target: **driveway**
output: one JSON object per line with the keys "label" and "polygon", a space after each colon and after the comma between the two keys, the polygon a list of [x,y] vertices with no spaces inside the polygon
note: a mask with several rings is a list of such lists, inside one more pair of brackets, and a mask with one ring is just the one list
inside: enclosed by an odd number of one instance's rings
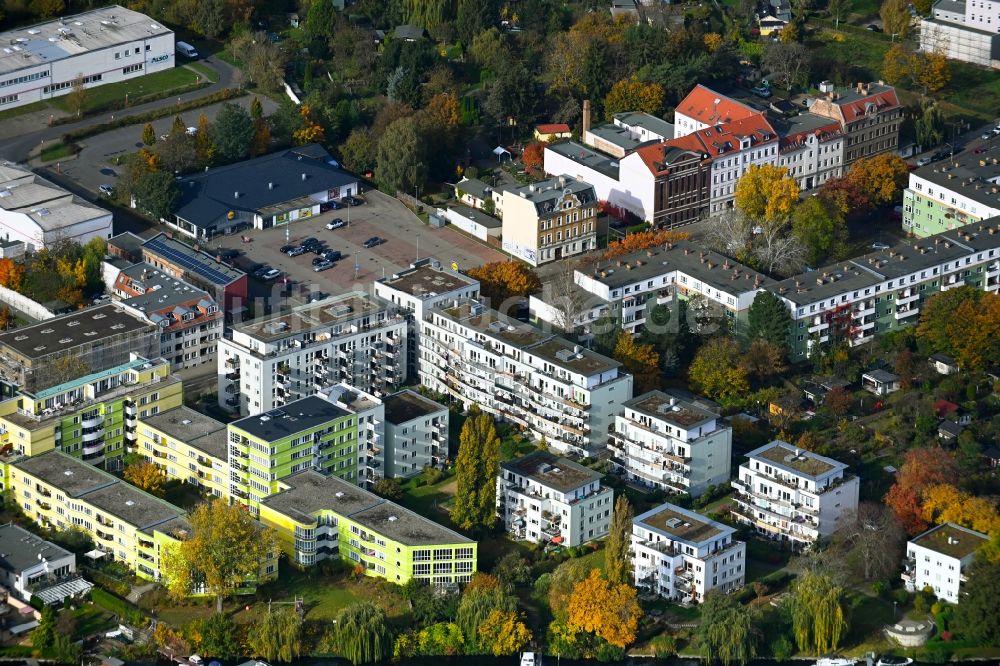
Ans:
{"label": "driveway", "polygon": [[[433,228],[426,225],[396,199],[377,191],[370,191],[363,196],[368,203],[350,210],[350,226],[328,231],[324,225],[337,216],[347,221],[348,209],[335,210],[286,226],[264,230],[256,229],[243,233],[253,240],[249,243],[241,243],[239,236],[211,241],[203,248],[210,252],[220,246],[240,250],[255,262],[267,264],[282,271],[299,285],[293,293],[321,291],[327,294],[338,294],[355,289],[371,293],[373,280],[403,270],[419,258],[433,257],[448,265],[455,263],[463,270],[489,262],[506,260],[505,255],[474,240],[449,227]],[[313,253],[290,257],[278,251],[287,241],[292,243],[311,236],[325,242],[328,248],[342,251],[343,257],[333,267],[321,272],[315,272],[312,267]],[[373,248],[364,248],[361,243],[374,236],[382,237],[387,241]],[[255,294],[269,293],[269,288],[254,289]]]}

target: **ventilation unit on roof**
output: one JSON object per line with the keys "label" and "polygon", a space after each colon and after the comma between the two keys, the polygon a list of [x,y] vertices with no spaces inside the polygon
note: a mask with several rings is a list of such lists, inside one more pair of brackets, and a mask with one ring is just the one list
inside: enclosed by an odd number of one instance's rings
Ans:
{"label": "ventilation unit on roof", "polygon": [[397,521],[398,519],[398,517],[394,515],[390,515],[388,518],[388,521],[393,522]]}
{"label": "ventilation unit on roof", "polygon": [[189,419],[184,419],[180,422],[185,425],[191,424],[192,421]]}
{"label": "ventilation unit on roof", "polygon": [[65,476],[71,476],[75,473],[71,470],[65,470],[64,473]]}
{"label": "ventilation unit on roof", "polygon": [[286,414],[285,412],[279,409],[276,409],[266,412],[267,416],[274,418],[285,416]]}
{"label": "ventilation unit on roof", "polygon": [[676,528],[680,526],[682,522],[679,518],[673,517],[665,521],[666,526],[672,528]]}

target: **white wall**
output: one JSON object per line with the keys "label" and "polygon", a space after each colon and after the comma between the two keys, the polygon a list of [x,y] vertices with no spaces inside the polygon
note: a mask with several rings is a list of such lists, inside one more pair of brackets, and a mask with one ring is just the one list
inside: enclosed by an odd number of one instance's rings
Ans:
{"label": "white wall", "polygon": [[544,169],[547,174],[556,175],[567,175],[591,184],[599,201],[605,201],[610,205],[626,209],[645,220],[651,220],[653,215],[652,204],[652,177],[644,166],[645,175],[634,166],[637,159],[641,166],[641,159],[635,154],[626,157],[619,164],[619,179],[614,178],[546,148],[544,152]]}

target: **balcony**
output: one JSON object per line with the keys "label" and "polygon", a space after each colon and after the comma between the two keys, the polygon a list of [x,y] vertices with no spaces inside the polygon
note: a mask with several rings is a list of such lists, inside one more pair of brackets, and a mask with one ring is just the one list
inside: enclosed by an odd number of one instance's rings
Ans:
{"label": "balcony", "polygon": [[103,451],[105,443],[103,439],[101,439],[84,444],[83,451],[84,456],[97,454]]}
{"label": "balcony", "polygon": [[907,305],[920,299],[919,293],[915,291],[903,291],[896,299],[897,308],[901,306]]}
{"label": "balcony", "polygon": [[47,511],[51,510],[51,506],[49,503],[45,502],[40,499],[37,499],[36,502],[37,506],[41,509]]}
{"label": "balcony", "polygon": [[238,381],[240,377],[240,373],[237,369],[237,371],[230,372],[225,375],[226,380],[232,382]]}
{"label": "balcony", "polygon": [[95,533],[98,538],[103,541],[113,541],[114,537],[113,533],[106,533],[100,530],[95,530]]}
{"label": "balcony", "polygon": [[43,497],[50,498],[52,493],[49,490],[45,489],[40,486],[36,485],[35,492],[39,495]]}
{"label": "balcony", "polygon": [[942,283],[941,287],[941,291],[946,291],[955,288],[963,286],[965,284],[964,280],[960,279],[954,279],[947,282]]}
{"label": "balcony", "polygon": [[104,423],[104,418],[103,414],[96,414],[82,420],[81,425],[83,429],[90,428],[96,428]]}
{"label": "balcony", "polygon": [[919,308],[915,307],[908,307],[910,308],[900,310],[898,307],[894,315],[895,320],[900,320],[915,316],[919,314]]}
{"label": "balcony", "polygon": [[232,407],[238,407],[240,404],[240,400],[238,396],[233,396],[225,400],[225,404]]}
{"label": "balcony", "polygon": [[239,357],[231,357],[225,360],[225,367],[231,369],[235,369],[239,368]]}
{"label": "balcony", "polygon": [[829,328],[829,322],[813,322],[815,323],[808,328],[808,333],[816,333]]}

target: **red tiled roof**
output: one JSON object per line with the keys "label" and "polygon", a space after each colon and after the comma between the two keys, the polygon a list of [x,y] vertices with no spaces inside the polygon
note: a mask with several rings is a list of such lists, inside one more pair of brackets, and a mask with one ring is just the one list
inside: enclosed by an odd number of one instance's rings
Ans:
{"label": "red tiled roof", "polygon": [[549,134],[570,133],[571,130],[568,124],[562,123],[554,123],[550,124],[541,124],[536,126],[536,131],[541,134]]}
{"label": "red tiled roof", "polygon": [[[677,106],[675,110],[687,116],[706,124],[718,124],[743,119],[758,113],[756,111],[740,102],[716,92],[698,83],[691,91]],[[718,105],[715,100],[719,100]]]}
{"label": "red tiled roof", "polygon": [[933,408],[938,417],[943,417],[951,413],[957,413],[959,408],[957,404],[951,402],[943,399],[939,399],[934,403]]}
{"label": "red tiled roof", "polygon": [[[657,164],[662,163],[664,151],[669,148],[675,148],[681,150],[685,150],[700,154],[709,154],[708,150],[696,134],[691,134],[681,137],[650,145],[639,148],[636,152],[648,170],[654,175],[660,175],[664,170],[658,169]],[[707,161],[711,160],[710,156]]]}
{"label": "red tiled roof", "polygon": [[844,122],[848,123],[866,115],[866,109],[869,103],[875,104],[878,111],[882,111],[899,106],[899,101],[894,89],[890,88],[887,90],[874,93],[856,100],[847,101],[835,100],[835,103],[840,107],[844,117]]}
{"label": "red tiled roof", "polygon": [[793,133],[780,137],[780,147],[783,149],[794,146],[803,141],[810,135],[815,135],[823,140],[824,136],[830,136],[839,134],[842,128],[839,122],[831,119],[830,123],[825,125]]}
{"label": "red tiled roof", "polygon": [[755,145],[777,140],[777,133],[767,120],[763,114],[755,113],[748,117],[700,130],[696,133],[705,146],[710,155],[715,156],[730,152],[738,148],[732,147],[728,150],[723,150],[725,143],[733,143],[736,139],[747,136],[752,136]]}

